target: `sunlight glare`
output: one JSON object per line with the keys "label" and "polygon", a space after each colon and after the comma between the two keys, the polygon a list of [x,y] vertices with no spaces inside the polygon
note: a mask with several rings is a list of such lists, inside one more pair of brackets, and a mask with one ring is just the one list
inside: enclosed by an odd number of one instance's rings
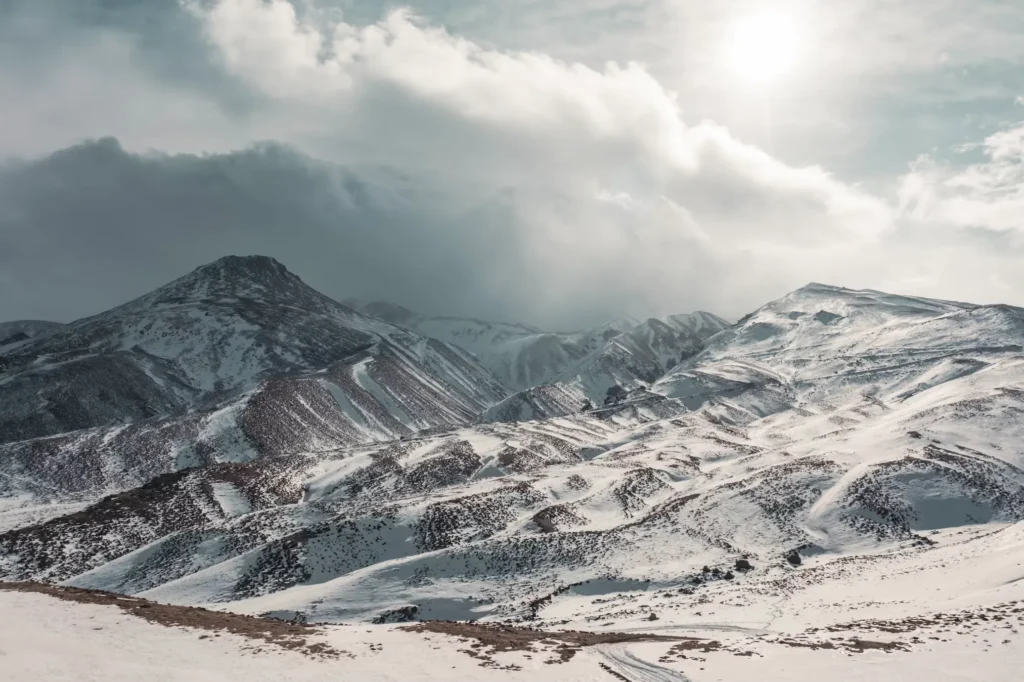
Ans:
{"label": "sunlight glare", "polygon": [[800,48],[800,37],[795,21],[786,15],[775,13],[766,13],[742,18],[734,25],[728,48],[728,60],[735,74],[754,85],[768,86],[792,70],[798,60]]}

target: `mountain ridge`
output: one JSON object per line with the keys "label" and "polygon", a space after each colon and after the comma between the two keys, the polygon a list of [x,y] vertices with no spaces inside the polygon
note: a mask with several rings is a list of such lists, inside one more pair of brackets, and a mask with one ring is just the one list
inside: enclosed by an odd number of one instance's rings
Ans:
{"label": "mountain ridge", "polygon": [[[982,608],[1024,596],[1019,582],[1024,513],[1024,310],[1008,306],[979,306],[818,285],[790,292],[708,337],[664,321],[618,330],[589,355],[597,377],[628,369],[637,384],[563,416],[513,415],[506,419],[463,419],[456,400],[431,428],[383,428],[415,402],[406,396],[400,407],[378,399],[377,438],[342,442],[331,434],[330,420],[299,418],[320,398],[341,405],[322,380],[359,402],[368,375],[390,386],[380,368],[419,370],[430,359],[472,358],[468,352],[396,327],[356,354],[313,372],[276,378],[191,423],[143,423],[0,446],[0,521],[0,579],[38,580],[141,596],[163,602],[320,623],[387,623],[406,620],[460,620],[582,630],[694,629],[767,635],[864,622],[922,621],[967,603]],[[206,436],[217,419],[255,427],[246,438],[265,438],[264,456],[217,458],[231,449]],[[568,380],[532,388],[539,413],[578,399]],[[155,430],[180,430],[173,461]],[[439,369],[434,375],[477,385],[474,378]],[[152,440],[148,450],[129,445]]]}

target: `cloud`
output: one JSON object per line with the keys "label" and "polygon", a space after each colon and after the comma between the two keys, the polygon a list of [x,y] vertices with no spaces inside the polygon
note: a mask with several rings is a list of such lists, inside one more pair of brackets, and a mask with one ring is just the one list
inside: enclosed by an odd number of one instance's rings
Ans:
{"label": "cloud", "polygon": [[[302,21],[287,0],[220,0],[212,5],[192,5],[229,69],[273,97],[329,111],[334,125],[351,113],[393,108],[416,110],[408,117],[360,119],[359,124],[371,128],[371,140],[387,139],[386,162],[419,163],[414,154],[452,155],[476,171],[480,155],[494,155],[488,162],[500,174],[503,161],[510,166],[501,179],[518,183],[540,172],[544,182],[577,182],[588,177],[599,182],[632,185],[602,189],[682,199],[694,213],[719,212],[728,204],[737,213],[721,223],[741,230],[753,228],[763,237],[776,231],[783,217],[787,232],[802,239],[832,238],[836,232],[875,232],[886,227],[888,209],[882,202],[831,178],[818,168],[792,168],[731,137],[727,130],[710,123],[684,125],[676,98],[637,64],[608,64],[600,71],[578,64],[566,64],[541,53],[493,51],[452,35],[403,10],[391,12],[381,22],[360,28],[340,21],[327,29]],[[410,125],[420,115],[424,126]]]}
{"label": "cloud", "polygon": [[[276,257],[330,296],[389,299],[424,312],[526,321],[552,328],[580,327],[616,316],[665,314],[701,308],[735,317],[812,279],[853,286],[911,286],[911,293],[955,296],[961,280],[992,265],[991,244],[958,230],[921,234],[911,203],[898,207],[815,166],[789,165],[711,121],[687,120],[685,103],[639,63],[575,63],[538,49],[498,49],[492,42],[461,37],[408,10],[396,10],[366,24],[285,0],[191,0],[162,18],[153,43],[149,23],[95,12],[60,32],[73,52],[37,54],[33,77],[11,66],[0,68],[0,92],[29,104],[0,137],[0,150],[30,157],[0,168],[0,317],[72,318],[104,309],[153,288],[204,262],[229,253],[263,253]],[[1024,290],[999,264],[967,289],[980,297]],[[186,65],[178,66],[159,46],[187,45]],[[958,254],[966,259],[951,278],[935,270]],[[66,19],[44,12],[27,15],[42,26]],[[84,83],[87,97],[76,99],[75,82]]]}
{"label": "cloud", "polygon": [[899,195],[902,213],[913,220],[954,227],[1018,233],[1016,239],[1024,239],[1024,122],[993,133],[980,143],[961,148],[963,153],[980,152],[984,160],[964,166],[939,163],[927,156],[919,158],[907,175],[902,178]]}

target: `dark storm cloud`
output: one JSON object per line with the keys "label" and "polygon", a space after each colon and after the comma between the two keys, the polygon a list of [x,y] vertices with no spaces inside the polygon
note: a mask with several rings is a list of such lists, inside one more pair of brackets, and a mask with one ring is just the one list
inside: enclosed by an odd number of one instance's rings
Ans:
{"label": "dark storm cloud", "polygon": [[[124,302],[221,255],[257,253],[274,256],[318,288],[338,298],[349,296],[392,298],[429,312],[461,311],[470,314],[502,318],[532,317],[543,307],[545,277],[517,239],[505,197],[461,215],[439,215],[429,207],[443,198],[423,195],[423,185],[386,170],[378,170],[374,179],[361,178],[339,167],[315,161],[275,144],[224,155],[132,155],[111,138],[69,148],[37,161],[8,164],[0,174],[0,318],[41,317],[64,321]],[[603,306],[582,304],[576,321],[603,316]]]}
{"label": "dark storm cloud", "polygon": [[[350,24],[329,11],[352,3],[272,0],[82,0],[0,0],[0,157],[19,158],[0,167],[0,320],[25,317],[67,320],[113,307],[225,254],[270,254],[330,296],[389,299],[424,312],[523,321],[551,328],[573,328],[627,315],[638,317],[704,309],[734,317],[811,280],[953,297],[991,299],[993,291],[1024,291],[1015,269],[949,230],[918,237],[895,224],[896,207],[815,167],[795,168],[737,139],[715,123],[686,124],[676,97],[640,65],[566,64],[543,51],[515,52],[468,40],[408,12],[343,14]],[[481,18],[448,6],[470,28]],[[912,185],[929,189],[928,177]]]}

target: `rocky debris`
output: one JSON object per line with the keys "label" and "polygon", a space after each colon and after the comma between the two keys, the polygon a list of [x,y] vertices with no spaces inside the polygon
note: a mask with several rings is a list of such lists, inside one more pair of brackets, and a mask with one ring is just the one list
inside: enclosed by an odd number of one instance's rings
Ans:
{"label": "rocky debris", "polygon": [[414,621],[419,610],[419,607],[415,605],[409,605],[389,610],[382,613],[373,619],[373,623],[377,624],[396,623],[402,623]]}
{"label": "rocky debris", "polygon": [[488,537],[502,529],[517,517],[517,510],[537,504],[545,500],[544,496],[528,484],[524,482],[500,488],[494,491],[433,503],[428,506],[416,526],[416,542],[418,547],[425,551],[433,551]]}
{"label": "rocky debris", "polygon": [[783,638],[772,642],[790,647],[817,650],[843,650],[853,653],[863,653],[870,650],[882,651],[888,653],[899,651],[904,652],[909,651],[908,645],[898,641],[890,641],[886,642],[856,639],[858,638],[844,639],[838,638],[833,640],[813,641],[790,638]]}
{"label": "rocky debris", "polygon": [[794,566],[798,566],[802,564],[802,560],[800,554],[795,550],[790,552],[786,555],[786,559],[788,563]]}
{"label": "rocky debris", "polygon": [[735,570],[742,572],[750,571],[754,568],[747,558],[742,558],[735,561]]}

